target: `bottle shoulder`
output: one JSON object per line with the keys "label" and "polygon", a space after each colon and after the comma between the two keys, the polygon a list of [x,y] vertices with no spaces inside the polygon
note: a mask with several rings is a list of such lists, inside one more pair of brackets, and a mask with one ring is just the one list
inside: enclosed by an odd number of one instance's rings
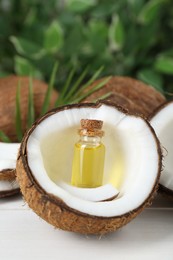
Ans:
{"label": "bottle shoulder", "polygon": [[105,147],[103,143],[102,142],[98,143],[94,143],[84,142],[80,142],[80,141],[76,143],[75,146],[76,148],[81,149],[93,149],[100,148],[105,149]]}

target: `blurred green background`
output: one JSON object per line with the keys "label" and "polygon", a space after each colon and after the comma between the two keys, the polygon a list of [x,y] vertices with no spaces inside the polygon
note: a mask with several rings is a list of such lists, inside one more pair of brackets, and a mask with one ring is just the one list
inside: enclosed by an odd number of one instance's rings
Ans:
{"label": "blurred green background", "polygon": [[75,78],[79,77],[82,72],[88,66],[88,72],[86,78],[91,77],[95,71],[103,65],[104,69],[101,76],[108,75],[126,75],[134,77],[152,85],[165,94],[173,93],[173,7],[172,0],[104,0],[5,0],[0,0],[0,77],[14,73],[21,75],[30,75],[48,81],[55,61],[58,61],[59,67],[56,79],[56,85],[60,89],[72,69],[75,69]]}

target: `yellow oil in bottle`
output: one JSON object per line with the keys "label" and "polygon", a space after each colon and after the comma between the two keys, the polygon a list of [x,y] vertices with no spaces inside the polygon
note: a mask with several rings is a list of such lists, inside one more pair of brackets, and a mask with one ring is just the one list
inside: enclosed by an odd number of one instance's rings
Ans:
{"label": "yellow oil in bottle", "polygon": [[78,143],[76,143],[75,146],[74,151],[74,155],[72,171],[72,179],[71,181],[72,185],[79,187],[90,188],[101,186],[103,181],[104,167],[105,147],[102,143],[98,145],[94,146],[90,146],[86,144]]}
{"label": "yellow oil in bottle", "polygon": [[92,188],[100,186],[103,184],[104,165],[105,153],[105,146],[101,142],[101,138],[104,132],[101,129],[104,121],[97,120],[81,119],[81,129],[79,129],[80,140],[75,144],[74,149],[74,154],[72,170],[71,184],[78,187],[88,188]]}

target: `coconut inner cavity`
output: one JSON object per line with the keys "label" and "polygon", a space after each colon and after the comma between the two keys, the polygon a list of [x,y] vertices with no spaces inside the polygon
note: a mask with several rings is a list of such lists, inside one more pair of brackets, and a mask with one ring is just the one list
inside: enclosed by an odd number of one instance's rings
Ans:
{"label": "coconut inner cavity", "polygon": [[[157,144],[154,136],[147,123],[142,119],[138,117],[126,115],[115,108],[105,104],[98,107],[73,107],[58,112],[45,119],[39,124],[28,138],[27,149],[28,164],[32,173],[37,181],[47,193],[53,194],[61,199],[70,207],[81,212],[97,216],[103,216],[108,217],[121,215],[140,206],[146,199],[152,190],[158,174],[158,167],[159,157],[157,149]],[[70,184],[72,167],[73,151],[74,144],[78,139],[77,130],[80,124],[80,120],[84,118],[101,120],[104,122],[103,127],[105,135],[102,141],[106,148],[105,164],[103,186],[109,184],[120,191],[118,198],[111,201],[99,202],[89,201],[81,197],[71,193],[70,190],[65,189],[58,183],[63,183]]]}

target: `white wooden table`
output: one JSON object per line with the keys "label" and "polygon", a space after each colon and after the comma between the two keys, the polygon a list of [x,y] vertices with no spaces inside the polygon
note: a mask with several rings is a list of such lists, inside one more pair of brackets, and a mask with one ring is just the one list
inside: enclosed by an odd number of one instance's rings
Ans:
{"label": "white wooden table", "polygon": [[129,224],[120,230],[111,234],[106,235],[100,238],[96,236],[85,236],[55,229],[40,218],[27,207],[20,196],[13,198],[0,200],[0,260],[62,260],[79,260],[122,260],[136,260],[151,259],[173,260],[173,201],[169,201],[158,196],[151,208],[147,209]]}

